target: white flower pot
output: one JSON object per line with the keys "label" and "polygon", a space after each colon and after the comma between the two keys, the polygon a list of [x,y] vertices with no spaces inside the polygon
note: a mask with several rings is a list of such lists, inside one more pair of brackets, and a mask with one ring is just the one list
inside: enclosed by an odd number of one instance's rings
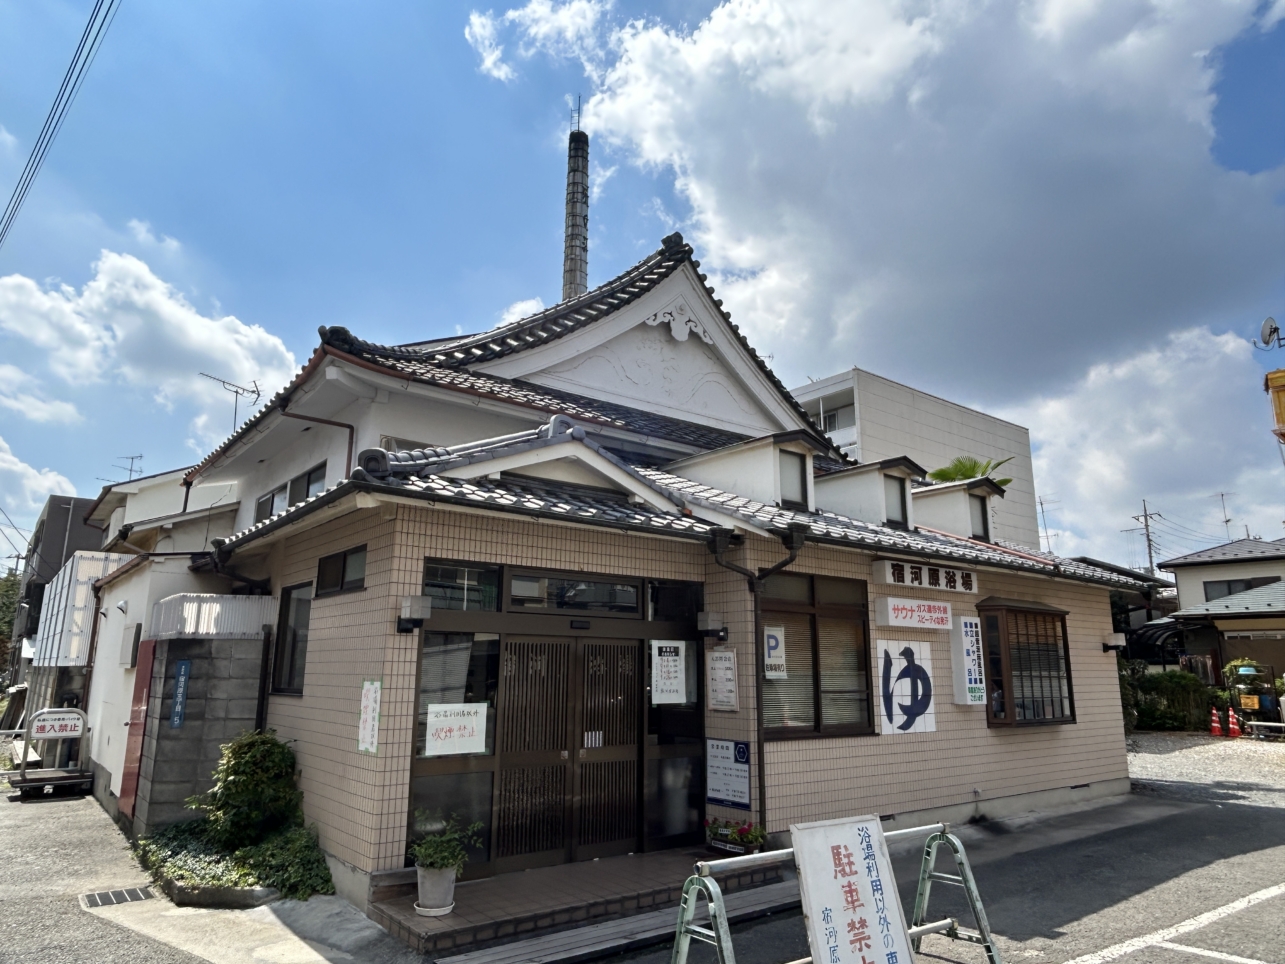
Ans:
{"label": "white flower pot", "polygon": [[419,900],[414,904],[416,913],[421,916],[444,916],[452,912],[454,905],[453,897],[456,879],[456,868],[436,869],[417,866],[418,888]]}

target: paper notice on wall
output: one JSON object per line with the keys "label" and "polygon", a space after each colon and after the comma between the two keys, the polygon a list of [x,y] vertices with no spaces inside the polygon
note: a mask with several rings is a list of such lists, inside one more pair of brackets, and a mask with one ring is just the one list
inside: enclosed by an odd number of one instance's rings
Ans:
{"label": "paper notice on wall", "polygon": [[710,710],[729,712],[735,712],[739,710],[736,655],[735,650],[728,648],[713,648],[706,651],[707,704]]}
{"label": "paper notice on wall", "polygon": [[687,703],[685,669],[685,641],[651,640],[651,705],[676,704]]}
{"label": "paper notice on wall", "polygon": [[952,631],[951,657],[954,687],[954,703],[964,705],[986,705],[986,695],[981,646],[981,623],[978,617],[962,616],[956,618]]}
{"label": "paper notice on wall", "polygon": [[706,786],[707,802],[738,809],[750,810],[750,744],[746,741],[707,739],[706,766]]}
{"label": "paper notice on wall", "polygon": [[783,626],[765,626],[764,631],[764,674],[766,679],[779,679],[783,680],[788,678],[786,661],[785,630]]}
{"label": "paper notice on wall", "polygon": [[431,704],[426,707],[425,717],[427,726],[424,755],[429,756],[480,753],[486,753],[486,743],[487,703],[459,703],[455,704]]}
{"label": "paper notice on wall", "polygon": [[362,686],[359,718],[358,751],[364,753],[377,754],[378,745],[380,707],[382,680],[364,680]]}
{"label": "paper notice on wall", "polygon": [[793,825],[790,829],[799,882],[801,901],[813,961],[842,964],[909,964],[913,961],[907,929],[879,818],[872,815],[828,821]]}

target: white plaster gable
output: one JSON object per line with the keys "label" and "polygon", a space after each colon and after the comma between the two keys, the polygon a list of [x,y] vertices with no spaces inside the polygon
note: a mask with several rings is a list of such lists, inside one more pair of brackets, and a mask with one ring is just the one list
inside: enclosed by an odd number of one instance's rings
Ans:
{"label": "white plaster gable", "polygon": [[690,266],[685,266],[634,302],[601,320],[537,348],[532,348],[471,367],[478,371],[560,389],[756,437],[804,427],[802,419],[780,395],[719,316]]}

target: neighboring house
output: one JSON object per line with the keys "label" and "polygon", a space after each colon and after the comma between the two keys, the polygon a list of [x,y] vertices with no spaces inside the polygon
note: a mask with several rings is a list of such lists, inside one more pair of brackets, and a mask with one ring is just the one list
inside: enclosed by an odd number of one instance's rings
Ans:
{"label": "neighboring house", "polygon": [[1238,540],[1171,559],[1158,564],[1159,568],[1173,573],[1177,585],[1180,610],[1279,581],[1285,576],[1285,540],[1269,541],[1248,538]]}
{"label": "neighboring house", "polygon": [[1271,666],[1275,678],[1285,672],[1285,582],[1276,579],[1257,587],[1186,606],[1173,614],[1175,620],[1188,627],[1187,635],[1204,641],[1216,667],[1220,669],[1232,660],[1246,658]]}
{"label": "neighboring house", "polygon": [[811,417],[843,454],[860,462],[871,462],[899,456],[909,457],[930,471],[947,465],[958,455],[972,455],[984,460],[1010,459],[998,474],[1012,479],[1002,502],[994,503],[993,536],[1018,545],[1038,550],[1040,542],[1029,433],[1026,428],[855,367],[847,371],[795,387],[791,391]]}

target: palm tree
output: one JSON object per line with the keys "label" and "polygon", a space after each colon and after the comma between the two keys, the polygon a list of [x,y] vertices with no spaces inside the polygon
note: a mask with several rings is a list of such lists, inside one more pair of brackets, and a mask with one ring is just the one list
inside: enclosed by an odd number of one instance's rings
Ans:
{"label": "palm tree", "polygon": [[[994,471],[1013,458],[1009,457],[998,461],[988,460],[983,461],[972,455],[962,455],[954,458],[947,466],[936,469],[928,473],[929,478],[939,482],[954,482],[989,476]],[[1000,486],[1006,486],[1012,482],[1013,478],[993,479]]]}

